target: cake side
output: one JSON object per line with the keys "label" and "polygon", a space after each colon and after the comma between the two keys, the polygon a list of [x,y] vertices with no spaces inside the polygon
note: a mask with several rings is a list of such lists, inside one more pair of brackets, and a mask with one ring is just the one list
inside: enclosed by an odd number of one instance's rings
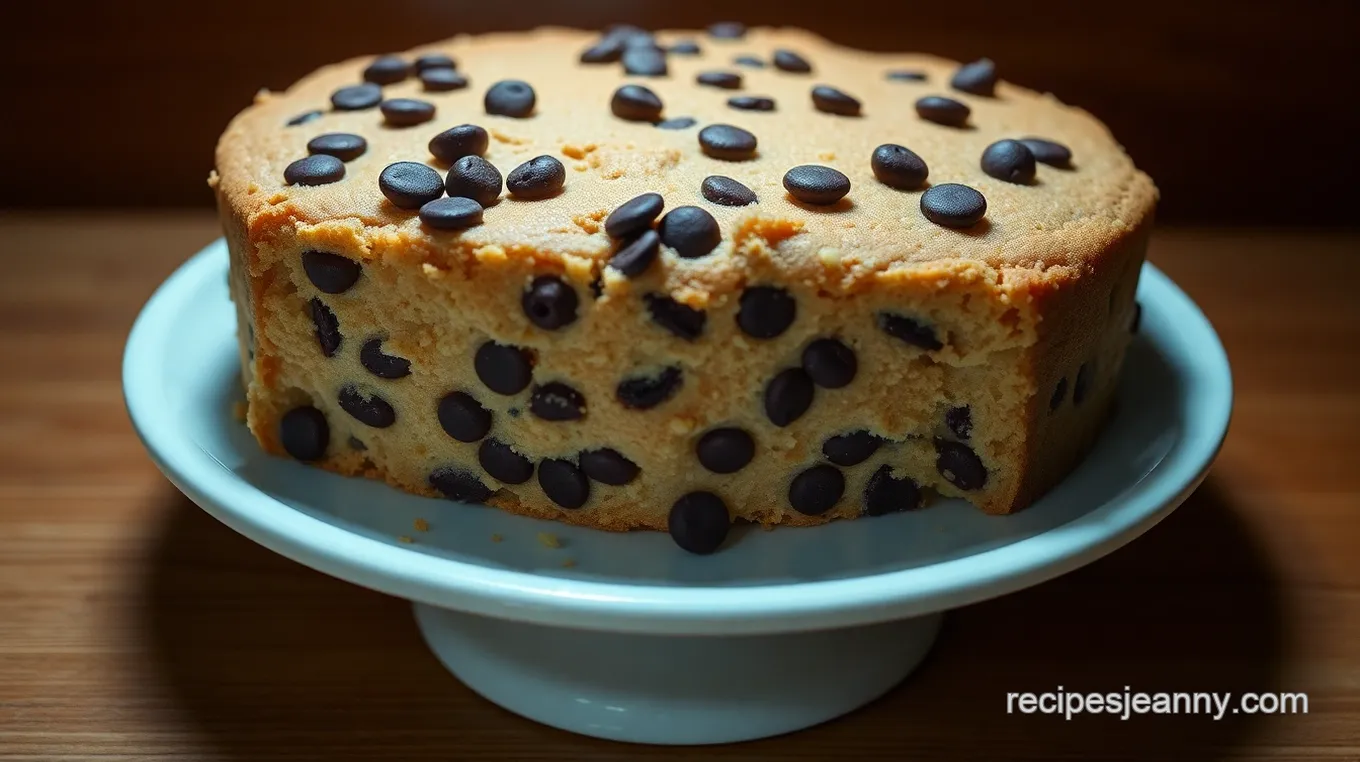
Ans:
{"label": "cake side", "polygon": [[[325,68],[281,96],[267,96],[232,123],[219,145],[216,190],[231,255],[252,430],[267,451],[290,456],[288,416],[302,409],[327,435],[311,461],[341,473],[379,478],[411,492],[493,503],[508,510],[610,529],[667,528],[676,502],[697,491],[719,495],[730,518],[799,525],[919,505],[935,494],[962,497],[995,514],[1025,506],[1062,477],[1088,448],[1106,414],[1122,357],[1155,191],[1094,119],[1023,89],[999,84],[996,98],[976,98],[974,131],[868,118],[898,103],[869,101],[863,120],[797,112],[770,117],[758,158],[724,163],[669,142],[669,130],[598,116],[582,82],[572,103],[546,98],[528,119],[508,119],[439,101],[457,116],[421,126],[373,128],[376,111],[331,112],[319,118],[369,134],[367,152],[346,162],[344,180],[314,187],[282,185],[274,178],[311,130],[278,126],[331,85],[354,80],[361,64]],[[504,196],[484,210],[483,225],[442,233],[382,197],[375,176],[394,161],[411,160],[447,170],[420,145],[438,130],[464,121],[486,124],[491,137],[483,155],[506,175],[524,158],[546,152],[568,165],[565,188],[544,200]],[[985,191],[990,206],[984,221],[961,231],[922,220],[919,194],[886,187],[854,153],[880,135],[916,131],[943,154],[930,180],[967,182]],[[721,230],[721,243],[697,258],[665,245],[650,268],[629,275],[608,264],[621,246],[603,231],[610,212],[648,190],[660,194],[666,210],[692,203],[710,212]],[[1024,132],[1027,125],[1077,127],[1051,135],[1082,145],[1074,170],[1041,167],[1035,182],[1009,189],[978,170],[973,145]],[[806,204],[767,186],[787,143],[852,175],[850,195],[826,205]],[[943,83],[954,67],[935,58],[854,54],[802,34],[759,30],[745,43],[712,43],[728,55],[744,45],[797,45],[832,74],[920,62]],[[533,34],[447,43],[467,71],[528,49],[561,69],[587,38],[554,29]],[[737,209],[710,202],[693,184],[708,172],[746,170],[760,200]],[[1074,387],[1079,366],[1087,362],[1081,404],[1048,405],[1060,376]],[[705,121],[727,118],[720,102],[694,109]],[[596,143],[572,138],[581,126],[599,129]],[[531,57],[519,69],[556,77]],[[770,78],[771,89],[811,87]],[[832,134],[810,119],[839,119]],[[567,113],[547,122],[554,104]]]}

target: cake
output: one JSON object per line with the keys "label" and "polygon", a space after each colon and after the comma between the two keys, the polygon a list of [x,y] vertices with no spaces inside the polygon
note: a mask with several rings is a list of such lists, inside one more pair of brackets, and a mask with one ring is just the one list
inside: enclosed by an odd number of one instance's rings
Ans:
{"label": "cake", "polygon": [[250,428],[263,450],[347,475],[381,479],[402,490],[609,530],[660,529],[691,553],[713,552],[736,521],[799,526],[918,508],[939,496],[964,499],[990,514],[1023,509],[1062,479],[1087,452],[1106,418],[1138,311],[1135,296],[1157,192],[1095,117],[1002,79],[989,59],[962,65],[928,55],[868,53],[834,45],[804,31],[717,24],[703,32],[649,32],[623,25],[598,33],[561,29],[459,37],[402,54],[361,58],[322,68],[281,93],[262,92],[221,136],[211,177],[226,238]]}

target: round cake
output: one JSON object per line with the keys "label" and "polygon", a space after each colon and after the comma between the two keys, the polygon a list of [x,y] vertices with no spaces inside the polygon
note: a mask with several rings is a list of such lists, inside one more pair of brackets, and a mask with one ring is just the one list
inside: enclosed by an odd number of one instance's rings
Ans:
{"label": "round cake", "polygon": [[962,65],[926,55],[869,53],[836,46],[804,31],[718,24],[705,31],[649,32],[623,25],[598,33],[559,29],[457,38],[402,54],[351,60],[318,70],[281,94],[262,92],[221,136],[212,177],[229,251],[250,429],[265,450],[349,475],[378,478],[407,491],[613,530],[658,528],[692,553],[717,550],[733,521],[803,525],[918,508],[938,496],[962,498],[995,515],[1021,509],[1059,481],[1086,453],[1106,417],[1138,311],[1134,298],[1157,192],[1098,120],[1053,98],[1006,82],[989,59]]}

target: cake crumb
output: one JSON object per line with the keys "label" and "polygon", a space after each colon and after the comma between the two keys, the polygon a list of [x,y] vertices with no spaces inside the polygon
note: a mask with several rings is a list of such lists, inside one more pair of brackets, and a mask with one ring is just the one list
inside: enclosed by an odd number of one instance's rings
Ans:
{"label": "cake crumb", "polygon": [[550,548],[561,548],[561,541],[556,535],[546,532],[540,532],[536,534],[538,542],[545,547]]}
{"label": "cake crumb", "polygon": [[503,541],[503,536],[497,533],[493,533],[490,538],[493,543],[499,543]]}
{"label": "cake crumb", "polygon": [[404,535],[396,537],[398,541],[405,544],[410,544],[414,543],[414,539],[412,537]]}
{"label": "cake crumb", "polygon": [[232,411],[233,418],[239,422],[245,423],[247,419],[247,412],[248,408],[247,403],[241,401],[233,402]]}
{"label": "cake crumb", "polygon": [[564,568],[570,568],[575,567],[577,562],[573,559],[568,558],[564,560],[561,565]]}
{"label": "cake crumb", "polygon": [[427,520],[418,516],[413,523],[415,530],[419,532],[429,532],[430,526]]}

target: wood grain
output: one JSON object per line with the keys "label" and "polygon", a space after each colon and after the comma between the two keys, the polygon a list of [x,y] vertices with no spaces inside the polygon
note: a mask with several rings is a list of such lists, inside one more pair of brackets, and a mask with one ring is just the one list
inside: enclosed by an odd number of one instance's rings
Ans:
{"label": "wood grain", "polygon": [[[1054,94],[1099,116],[1164,191],[1159,213],[1164,221],[1262,224],[1355,225],[1360,165],[1351,140],[1360,132],[1360,109],[1349,92],[1360,75],[1354,32],[1360,28],[1360,4],[1351,0],[1141,0],[1136,3],[1047,0],[1037,7],[1006,0],[958,2],[726,0],[672,2],[604,0],[519,0],[514,4],[436,0],[328,0],[324,3],[259,0],[188,4],[175,0],[141,0],[135,3],[9,2],[0,32],[0,60],[14,117],[0,120],[6,174],[24,181],[0,184],[0,206],[207,205],[213,203],[204,181],[213,164],[212,148],[228,121],[262,88],[281,89],[320,65],[359,55],[396,51],[456,34],[557,25],[596,29],[622,20],[650,27],[699,27],[734,15],[749,23],[804,26],[843,43],[874,50],[921,50],[962,60],[991,56],[1006,79]],[[471,70],[474,88],[511,75]],[[854,93],[853,83],[832,83]]]}
{"label": "wood grain", "polygon": [[[0,377],[0,760],[403,760],[967,760],[1360,760],[1360,401],[1360,304],[1352,293],[1360,274],[1360,236],[1255,231],[1167,230],[1156,236],[1153,259],[1196,298],[1220,331],[1235,368],[1237,404],[1231,435],[1208,481],[1179,512],[1128,548],[1060,580],[951,614],[938,647],[915,676],[864,711],[793,736],[713,749],[638,748],[582,738],[536,725],[481,700],[444,671],[421,644],[406,603],[314,573],[249,543],[192,506],[152,466],[130,429],[120,399],[119,364],[123,341],[139,306],[180,261],[218,233],[207,214],[1,215],[0,354],[9,365]],[[1311,698],[1307,716],[1079,719],[1005,715],[1005,692],[1061,686],[1088,689],[1305,691]]]}

